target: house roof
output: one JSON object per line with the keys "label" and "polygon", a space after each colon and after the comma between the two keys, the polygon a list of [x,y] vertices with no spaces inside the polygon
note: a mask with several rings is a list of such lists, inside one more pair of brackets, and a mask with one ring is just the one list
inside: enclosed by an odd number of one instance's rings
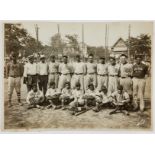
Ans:
{"label": "house roof", "polygon": [[127,45],[125,41],[120,37],[112,47],[113,48],[115,48],[119,43],[123,43],[127,48]]}

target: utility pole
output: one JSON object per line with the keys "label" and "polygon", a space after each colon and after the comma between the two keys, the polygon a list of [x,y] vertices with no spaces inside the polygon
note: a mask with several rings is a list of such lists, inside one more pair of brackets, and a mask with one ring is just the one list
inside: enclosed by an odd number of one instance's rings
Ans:
{"label": "utility pole", "polygon": [[60,29],[59,24],[57,24],[58,34],[60,34]]}
{"label": "utility pole", "polygon": [[39,49],[39,28],[37,24],[35,26],[36,37],[37,43],[37,51],[34,53],[37,53]]}
{"label": "utility pole", "polygon": [[106,23],[105,30],[105,60],[107,60],[107,25]]}
{"label": "utility pole", "polygon": [[36,33],[37,45],[39,41],[39,28],[37,24],[35,26],[35,31]]}
{"label": "utility pole", "polygon": [[128,59],[130,62],[130,35],[131,27],[129,23],[128,30]]}
{"label": "utility pole", "polygon": [[84,24],[82,24],[82,48],[83,58],[84,56]]}

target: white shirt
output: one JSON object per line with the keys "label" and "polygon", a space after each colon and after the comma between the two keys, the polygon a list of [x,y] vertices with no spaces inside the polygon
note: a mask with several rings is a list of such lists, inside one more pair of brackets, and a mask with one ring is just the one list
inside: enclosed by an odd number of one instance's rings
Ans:
{"label": "white shirt", "polygon": [[109,65],[108,68],[108,74],[113,76],[116,75],[118,76],[120,68],[120,65],[116,64],[117,65]]}
{"label": "white shirt", "polygon": [[97,65],[97,74],[102,75],[107,75],[108,71],[108,66],[105,64],[100,64],[102,63],[98,64]]}
{"label": "white shirt", "polygon": [[102,92],[98,92],[100,91],[96,92],[96,95],[100,97],[102,100],[103,101],[105,102],[109,100],[109,99],[108,95]]}
{"label": "white shirt", "polygon": [[85,65],[83,62],[75,62],[73,65],[74,74],[75,73],[77,74],[84,73],[86,72]]}
{"label": "white shirt", "polygon": [[41,62],[37,64],[37,71],[39,75],[48,75],[48,64],[47,63],[43,63]]}
{"label": "white shirt", "polygon": [[127,77],[132,75],[132,65],[127,63],[125,64],[121,64],[120,67],[120,73],[121,77]]}
{"label": "white shirt", "polygon": [[129,96],[127,92],[123,92],[120,94],[116,91],[117,92],[113,92],[111,95],[117,102],[121,102],[121,101],[129,99]]}
{"label": "white shirt", "polygon": [[28,91],[27,99],[26,100],[28,104],[29,102],[29,100],[33,98],[35,99],[39,99],[44,97],[43,93],[41,93],[43,92],[39,90],[36,92],[35,93],[32,89],[29,93]]}
{"label": "white shirt", "polygon": [[82,98],[83,94],[83,91],[81,90],[76,90],[76,89],[72,91],[73,96],[75,99],[80,98]]}
{"label": "white shirt", "polygon": [[70,74],[72,71],[71,65],[67,63],[68,64],[61,63],[59,66],[59,72],[63,74]]}
{"label": "white shirt", "polygon": [[36,63],[30,64],[32,63],[26,63],[24,67],[24,77],[27,77],[27,75],[36,75],[37,73],[37,64]]}
{"label": "white shirt", "polygon": [[85,95],[90,96],[91,96],[95,97],[96,95],[96,90],[92,90],[88,89],[85,94]]}
{"label": "white shirt", "polygon": [[52,96],[57,94],[60,93],[57,89],[49,88],[46,93],[46,98],[48,96]]}
{"label": "white shirt", "polygon": [[89,63],[86,63],[87,72],[88,74],[95,73],[96,73],[96,68],[97,70],[96,66],[97,67],[95,63],[93,63],[87,62]]}
{"label": "white shirt", "polygon": [[55,62],[50,62],[49,65],[49,73],[58,73],[58,69],[59,65]]}
{"label": "white shirt", "polygon": [[62,95],[68,96],[72,96],[72,90],[70,89],[63,88],[62,91]]}

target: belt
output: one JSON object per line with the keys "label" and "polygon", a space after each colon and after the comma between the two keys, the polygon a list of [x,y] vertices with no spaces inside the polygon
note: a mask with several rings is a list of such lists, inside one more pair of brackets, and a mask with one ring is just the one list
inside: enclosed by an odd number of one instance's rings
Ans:
{"label": "belt", "polygon": [[84,73],[73,73],[76,75],[82,75]]}
{"label": "belt", "polygon": [[37,75],[32,75],[28,74],[27,76],[35,76]]}
{"label": "belt", "polygon": [[61,74],[64,75],[70,75],[70,73],[65,73],[67,74]]}
{"label": "belt", "polygon": [[144,79],[146,77],[132,77],[135,78],[140,79]]}
{"label": "belt", "polygon": [[11,75],[8,77],[11,77],[16,78],[21,76],[15,76]]}
{"label": "belt", "polygon": [[101,74],[97,74],[100,76],[107,76],[107,74],[102,74],[104,75]]}
{"label": "belt", "polygon": [[130,76],[126,76],[128,77],[120,77],[123,78],[133,78]]}
{"label": "belt", "polygon": [[94,73],[86,73],[91,75],[92,74],[96,74]]}
{"label": "belt", "polygon": [[118,77],[118,75],[110,75],[108,76],[114,77]]}

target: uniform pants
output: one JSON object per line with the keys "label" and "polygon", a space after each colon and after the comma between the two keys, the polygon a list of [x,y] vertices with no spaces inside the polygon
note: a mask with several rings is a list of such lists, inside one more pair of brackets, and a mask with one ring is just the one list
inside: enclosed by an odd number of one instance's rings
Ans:
{"label": "uniform pants", "polygon": [[108,93],[109,95],[116,91],[117,89],[118,83],[119,85],[119,80],[117,76],[112,77],[114,76],[109,76],[108,87]]}
{"label": "uniform pants", "polygon": [[97,84],[97,78],[96,74],[87,74],[85,77],[85,92],[88,88],[88,86],[90,83],[94,83],[93,84],[95,88]]}
{"label": "uniform pants", "polygon": [[133,95],[134,103],[135,107],[139,107],[138,106],[137,100],[140,99],[140,110],[143,111],[145,107],[144,98],[145,85],[146,83],[145,79],[135,78],[133,78]]}
{"label": "uniform pants", "polygon": [[71,88],[74,89],[77,83],[80,83],[81,87],[81,88],[84,92],[84,75],[82,74],[74,74],[71,80]]}
{"label": "uniform pants", "polygon": [[70,103],[69,106],[70,104],[70,109],[84,106],[85,104],[84,99],[78,99],[78,101],[75,100]]}
{"label": "uniform pants", "polygon": [[71,75],[69,74],[65,74],[67,75],[62,74],[59,79],[59,83],[58,86],[59,90],[62,90],[64,87],[66,82],[71,82]]}
{"label": "uniform pants", "polygon": [[120,78],[120,85],[124,86],[123,87],[124,92],[125,91],[131,96],[133,92],[132,93],[133,87],[133,83],[131,78],[129,77],[125,77],[127,78]]}
{"label": "uniform pants", "polygon": [[97,89],[100,90],[102,86],[105,86],[107,89],[107,83],[108,85],[107,81],[108,83],[108,77],[107,76],[97,75]]}
{"label": "uniform pants", "polygon": [[21,93],[20,95],[21,83],[21,78],[19,77],[14,77],[16,78],[12,77],[8,77],[8,93],[9,101],[11,101],[12,93],[13,95],[13,91],[15,88],[17,95],[19,101],[20,99],[21,95],[20,97]]}
{"label": "uniform pants", "polygon": [[30,105],[41,105],[44,100],[44,97],[40,97],[39,101],[37,98],[37,100],[34,98],[30,98],[32,99],[27,100],[27,103]]}
{"label": "uniform pants", "polygon": [[53,74],[49,74],[48,80],[48,84],[50,84],[50,82],[55,82],[55,86],[57,89],[58,85],[59,75],[56,73],[51,73]]}
{"label": "uniform pants", "polygon": [[27,78],[27,88],[28,92],[32,89],[33,85],[33,84],[37,84],[37,75],[28,75]]}
{"label": "uniform pants", "polygon": [[39,75],[39,84],[38,82],[39,88],[43,93],[45,96],[47,89],[48,79],[48,75]]}

